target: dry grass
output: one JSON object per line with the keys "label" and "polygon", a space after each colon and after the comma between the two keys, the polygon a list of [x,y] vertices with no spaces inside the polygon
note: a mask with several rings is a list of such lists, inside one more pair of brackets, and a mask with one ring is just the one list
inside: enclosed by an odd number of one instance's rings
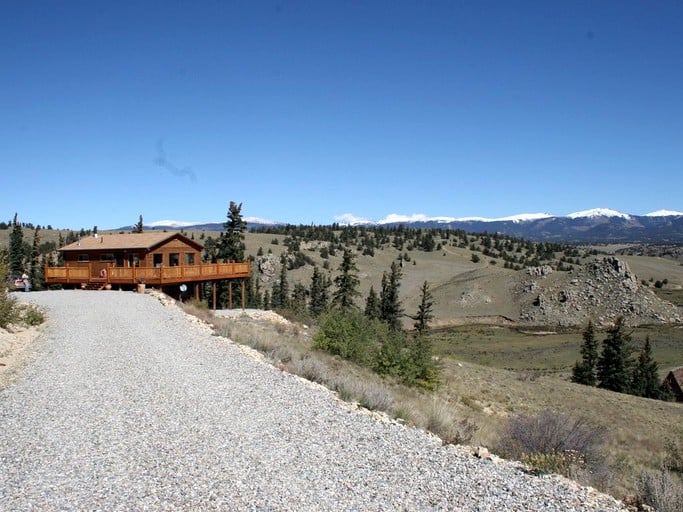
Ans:
{"label": "dry grass", "polygon": [[209,321],[214,324],[217,332],[261,351],[276,365],[336,391],[341,399],[359,404],[369,409],[383,411],[410,424],[439,434],[445,442],[466,443],[491,447],[499,442],[502,427],[509,417],[519,414],[532,414],[548,409],[581,417],[605,431],[604,457],[613,477],[612,485],[608,490],[619,497],[636,492],[635,483],[644,470],[656,471],[665,459],[672,426],[683,424],[683,405],[656,401],[573,384],[553,376],[536,374],[528,378],[526,373],[487,367],[446,357],[441,359],[442,383],[436,393],[427,393],[381,378],[367,370],[322,352],[310,350],[312,331],[297,327],[245,319],[212,317]]}

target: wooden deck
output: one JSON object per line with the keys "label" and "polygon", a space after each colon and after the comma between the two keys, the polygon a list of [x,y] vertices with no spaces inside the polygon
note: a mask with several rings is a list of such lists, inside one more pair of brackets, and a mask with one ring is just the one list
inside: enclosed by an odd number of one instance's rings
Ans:
{"label": "wooden deck", "polygon": [[251,269],[249,262],[239,263],[212,263],[197,265],[167,266],[155,267],[116,267],[92,262],[84,265],[63,267],[45,267],[45,284],[50,285],[57,284],[70,285],[109,284],[113,285],[132,286],[142,283],[152,286],[161,286],[180,284],[185,284],[228,279],[245,279],[250,277]]}

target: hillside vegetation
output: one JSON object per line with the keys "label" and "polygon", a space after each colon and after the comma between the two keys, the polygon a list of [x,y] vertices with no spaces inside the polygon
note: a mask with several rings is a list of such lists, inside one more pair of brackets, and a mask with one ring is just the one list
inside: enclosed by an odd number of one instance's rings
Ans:
{"label": "hillside vegetation", "polygon": [[[656,471],[672,453],[681,453],[683,408],[677,404],[635,397],[568,382],[574,364],[580,358],[581,330],[589,319],[601,330],[623,315],[635,343],[628,352],[633,355],[644,338],[649,336],[661,378],[667,370],[683,365],[683,331],[680,327],[680,308],[661,298],[683,289],[683,269],[679,256],[623,252],[625,247],[588,247],[532,242],[498,235],[402,228],[288,226],[244,234],[245,255],[252,260],[254,272],[247,291],[249,307],[276,309],[295,322],[264,325],[242,318],[216,319],[202,305],[193,313],[207,317],[219,333],[260,349],[284,368],[329,386],[342,396],[433,431],[449,442],[470,442],[500,450],[504,428],[509,419],[548,410],[580,417],[607,433],[602,451],[608,471],[600,476],[583,475],[584,480],[620,495],[638,492],[638,479],[644,469]],[[331,294],[346,252],[353,255],[358,277],[357,306],[363,311],[371,289],[379,293],[391,268],[400,266],[399,296],[402,328],[409,334],[427,282],[431,293],[431,332],[427,337],[439,375],[428,387],[405,386],[405,381],[388,374],[383,377],[342,357],[312,349],[318,321],[310,309],[313,276],[316,271]],[[216,248],[218,233],[198,230],[184,233],[205,245],[207,259]],[[76,234],[39,230],[41,240],[66,240]],[[53,250],[40,253],[43,263],[58,261]],[[0,244],[7,243],[9,230],[0,230]],[[29,250],[30,232],[27,228],[24,241]]]}

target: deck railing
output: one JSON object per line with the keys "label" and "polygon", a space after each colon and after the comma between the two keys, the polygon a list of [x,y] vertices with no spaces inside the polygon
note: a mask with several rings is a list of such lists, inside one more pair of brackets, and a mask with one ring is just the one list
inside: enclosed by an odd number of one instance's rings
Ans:
{"label": "deck railing", "polygon": [[251,273],[250,262],[242,263],[210,263],[198,265],[167,266],[153,267],[116,267],[90,263],[85,266],[45,267],[45,284],[108,283],[112,284],[133,285],[143,282],[152,285],[172,284],[229,279],[248,278]]}

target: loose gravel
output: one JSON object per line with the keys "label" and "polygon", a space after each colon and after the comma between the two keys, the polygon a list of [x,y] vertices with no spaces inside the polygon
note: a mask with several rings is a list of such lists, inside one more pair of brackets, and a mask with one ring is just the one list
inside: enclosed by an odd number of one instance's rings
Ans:
{"label": "loose gravel", "polygon": [[624,510],[618,501],[564,479],[528,475],[515,465],[476,458],[421,431],[352,411],[327,391],[248,356],[229,340],[214,336],[175,307],[164,306],[152,296],[123,292],[76,291],[33,292],[22,297],[44,308],[50,320],[37,344],[38,353],[16,383],[0,391],[0,510],[220,510],[299,511],[452,510],[475,511],[525,510],[552,511],[583,510]]}

